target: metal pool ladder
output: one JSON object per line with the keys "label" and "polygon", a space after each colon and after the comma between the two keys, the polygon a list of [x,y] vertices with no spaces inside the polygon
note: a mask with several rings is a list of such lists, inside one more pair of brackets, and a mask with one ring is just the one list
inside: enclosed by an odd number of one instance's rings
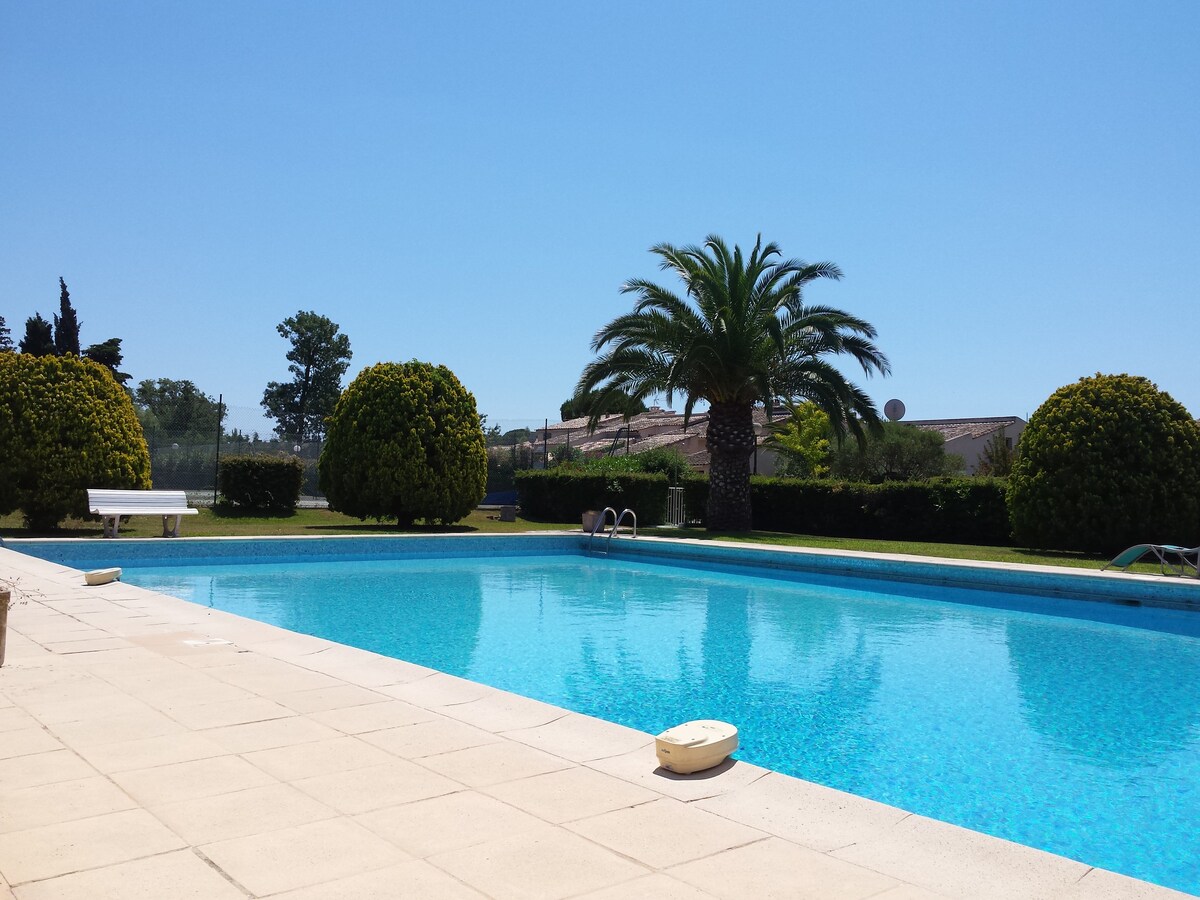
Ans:
{"label": "metal pool ladder", "polygon": [[607,555],[610,542],[627,515],[632,519],[632,537],[637,538],[637,521],[636,514],[631,508],[626,508],[618,515],[614,508],[606,507],[596,521],[589,535],[586,550],[590,553],[592,540],[597,532],[603,527],[607,521],[609,512],[613,517],[613,527],[605,542],[605,554]]}

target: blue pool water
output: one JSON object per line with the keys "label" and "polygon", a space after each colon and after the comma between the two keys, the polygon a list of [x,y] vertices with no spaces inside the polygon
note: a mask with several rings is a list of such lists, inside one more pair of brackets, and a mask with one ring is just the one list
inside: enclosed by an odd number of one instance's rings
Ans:
{"label": "blue pool water", "polygon": [[741,731],[740,758],[769,768],[1185,891],[1200,893],[1200,618],[1191,613],[810,574],[698,568],[604,557],[526,555],[509,557],[250,563],[139,565],[126,569],[125,581],[296,630],[390,655],[653,733],[690,718],[734,721]]}

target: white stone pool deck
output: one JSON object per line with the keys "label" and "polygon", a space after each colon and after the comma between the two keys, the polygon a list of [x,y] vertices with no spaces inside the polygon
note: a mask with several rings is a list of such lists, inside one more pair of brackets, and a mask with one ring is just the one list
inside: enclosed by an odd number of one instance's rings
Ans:
{"label": "white stone pool deck", "polygon": [[681,778],[656,770],[652,736],[431,670],[260,623],[125,584],[86,588],[75,571],[0,548],[0,577],[19,577],[22,593],[36,593],[11,611],[7,662],[0,670],[0,900],[58,898],[444,898],[882,898],[1166,898],[1183,894],[742,763],[728,763],[712,775]]}

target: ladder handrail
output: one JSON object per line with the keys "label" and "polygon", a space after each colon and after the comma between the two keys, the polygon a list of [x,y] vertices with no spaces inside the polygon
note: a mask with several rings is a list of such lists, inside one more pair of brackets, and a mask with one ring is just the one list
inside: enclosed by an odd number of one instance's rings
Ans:
{"label": "ladder handrail", "polygon": [[585,550],[590,550],[592,540],[597,532],[603,527],[607,520],[607,514],[611,512],[613,516],[614,526],[618,520],[618,515],[615,509],[611,507],[606,507],[601,513],[594,524],[589,536]]}
{"label": "ladder handrail", "polygon": [[632,530],[632,538],[637,538],[637,522],[636,513],[630,508],[625,508],[615,520],[613,528],[606,541],[606,551],[612,539],[615,535],[620,524],[627,514],[632,517],[633,521]]}

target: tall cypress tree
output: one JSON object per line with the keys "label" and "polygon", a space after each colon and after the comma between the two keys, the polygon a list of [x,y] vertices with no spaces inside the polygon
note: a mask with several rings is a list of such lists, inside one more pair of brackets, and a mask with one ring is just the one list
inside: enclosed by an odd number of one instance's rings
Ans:
{"label": "tall cypress tree", "polygon": [[69,292],[63,278],[60,275],[60,314],[54,316],[54,350],[57,355],[73,354],[78,357],[80,353],[80,324],[75,310],[71,304]]}
{"label": "tall cypress tree", "polygon": [[4,318],[0,315],[0,352],[12,352],[14,349],[14,345],[11,339],[11,333],[9,327],[7,326]]}
{"label": "tall cypress tree", "polygon": [[52,332],[51,323],[42,318],[38,313],[26,320],[25,337],[19,342],[20,352],[36,356],[56,355],[56,350]]}

